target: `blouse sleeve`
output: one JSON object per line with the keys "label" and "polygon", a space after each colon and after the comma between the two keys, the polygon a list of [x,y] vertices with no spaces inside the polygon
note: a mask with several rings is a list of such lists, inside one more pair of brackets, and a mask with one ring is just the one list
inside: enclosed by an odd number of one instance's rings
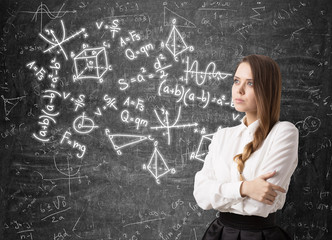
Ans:
{"label": "blouse sleeve", "polygon": [[197,203],[202,209],[207,210],[212,209],[225,210],[231,208],[231,206],[243,200],[243,197],[241,197],[240,190],[241,181],[231,182],[222,182],[216,178],[215,173],[212,162],[213,162],[213,156],[216,152],[218,147],[221,143],[220,138],[221,132],[225,129],[222,129],[214,135],[210,145],[209,146],[209,151],[205,159],[204,164],[201,170],[195,174],[195,178],[194,189],[193,194]]}
{"label": "blouse sleeve", "polygon": [[[276,171],[276,175],[266,180],[269,182],[282,187],[287,191],[290,181],[292,175],[297,165],[298,161],[298,141],[299,135],[298,130],[292,123],[288,122],[282,122],[277,130],[276,134],[272,143],[270,150],[265,159],[262,159],[262,165],[258,176],[271,172]],[[277,191],[277,196],[273,204],[269,205],[255,200],[250,198],[247,198],[244,205],[244,212],[249,215],[256,215],[255,213],[259,212],[259,215],[266,217],[270,213],[274,212],[283,207],[286,197],[286,193],[284,193]]]}

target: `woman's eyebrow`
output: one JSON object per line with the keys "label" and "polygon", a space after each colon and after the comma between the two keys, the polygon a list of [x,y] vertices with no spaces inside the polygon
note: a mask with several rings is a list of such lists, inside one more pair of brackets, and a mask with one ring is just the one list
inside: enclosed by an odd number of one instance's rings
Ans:
{"label": "woman's eyebrow", "polygon": [[[240,77],[234,76],[234,78],[241,79]],[[253,79],[246,79],[247,81],[250,80],[248,81],[253,81]]]}

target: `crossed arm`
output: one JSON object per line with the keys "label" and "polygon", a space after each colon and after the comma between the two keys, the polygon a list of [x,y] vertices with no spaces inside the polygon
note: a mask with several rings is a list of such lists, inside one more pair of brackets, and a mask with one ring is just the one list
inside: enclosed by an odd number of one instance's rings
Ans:
{"label": "crossed arm", "polygon": [[[246,204],[244,204],[243,209],[244,213],[250,215],[255,215],[254,209],[258,209],[266,214],[272,209],[276,207],[276,202],[280,201],[280,195],[285,195],[292,175],[297,165],[298,135],[298,131],[292,124],[284,124],[277,134],[275,138],[270,151],[261,168],[260,176],[250,181],[224,182],[218,181],[214,174],[214,170],[212,164],[212,154],[208,154],[205,160],[202,170],[196,174],[195,179],[194,195],[199,206],[204,209],[208,209],[231,210],[233,205],[237,204],[242,201],[246,200]],[[213,152],[213,148],[217,147],[216,142],[212,141],[208,150]],[[255,206],[254,208],[249,206]]]}

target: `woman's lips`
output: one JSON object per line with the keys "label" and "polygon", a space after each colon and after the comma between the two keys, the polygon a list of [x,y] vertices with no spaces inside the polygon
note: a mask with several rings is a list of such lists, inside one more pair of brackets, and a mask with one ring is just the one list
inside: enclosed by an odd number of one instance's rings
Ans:
{"label": "woman's lips", "polygon": [[235,99],[235,102],[238,103],[243,103],[245,101],[241,99]]}

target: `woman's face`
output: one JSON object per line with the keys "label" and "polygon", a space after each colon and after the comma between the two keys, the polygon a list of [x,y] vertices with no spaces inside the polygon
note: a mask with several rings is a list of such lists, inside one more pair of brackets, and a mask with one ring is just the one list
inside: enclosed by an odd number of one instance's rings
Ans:
{"label": "woman's face", "polygon": [[250,66],[248,62],[242,62],[237,69],[234,75],[234,82],[232,88],[232,99],[236,110],[240,112],[245,112],[248,117],[252,117],[257,118],[257,108],[256,99],[254,91],[254,85],[253,87],[254,82]]}

